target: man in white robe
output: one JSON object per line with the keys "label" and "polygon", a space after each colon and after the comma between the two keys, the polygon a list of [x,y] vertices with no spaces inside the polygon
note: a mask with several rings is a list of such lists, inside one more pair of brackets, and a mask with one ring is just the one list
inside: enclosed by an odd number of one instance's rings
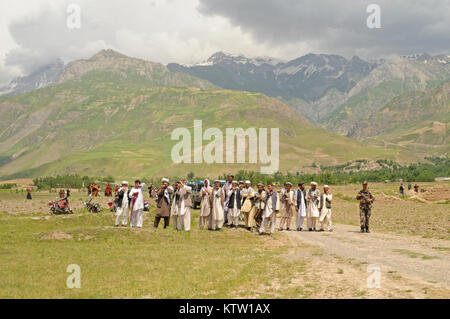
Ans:
{"label": "man in white robe", "polygon": [[211,194],[211,220],[212,230],[216,230],[220,231],[222,229],[224,221],[224,209],[225,197],[224,190],[220,186],[220,181],[216,180],[214,183],[214,188]]}
{"label": "man in white robe", "polygon": [[302,231],[303,229],[304,218],[306,217],[307,205],[307,199],[306,201],[307,196],[305,186],[306,185],[302,182],[298,184],[299,187],[296,193],[296,221],[297,231]]}
{"label": "man in white robe", "polygon": [[178,205],[179,213],[179,220],[180,224],[179,228],[182,230],[189,231],[191,222],[190,209],[192,205],[192,198],[191,200],[192,188],[187,185],[187,180],[183,180],[177,192],[179,196],[179,201]]}
{"label": "man in white robe", "polygon": [[270,235],[272,236],[274,233],[276,225],[276,215],[279,211],[280,207],[280,202],[278,193],[274,189],[273,183],[269,183],[268,188],[267,199],[264,211],[263,212],[263,220],[259,232],[260,235],[264,235],[266,233],[266,229],[270,226]]}
{"label": "man in white robe", "polygon": [[201,202],[200,207],[199,228],[202,230],[207,223],[208,225],[208,229],[212,230],[211,217],[210,219],[211,209],[211,195],[213,188],[212,188],[208,179],[204,179],[204,184],[200,192]]}
{"label": "man in white robe", "polygon": [[131,189],[129,193],[129,197],[131,200],[131,216],[130,225],[133,229],[135,227],[142,228],[143,224],[144,212],[144,192],[146,187],[145,183],[141,183],[139,179],[135,181],[135,186]]}
{"label": "man in white robe", "polygon": [[130,201],[128,194],[128,182],[123,180],[121,189],[118,191],[117,195],[117,199],[116,203],[117,207],[115,225],[115,227],[119,227],[120,221],[122,221],[122,226],[126,226],[128,222],[129,205]]}
{"label": "man in white robe", "polygon": [[307,209],[308,227],[309,231],[316,231],[316,224],[318,219],[320,215],[319,208],[318,209],[320,198],[320,193],[318,189],[317,188],[317,183],[313,182],[312,181],[311,186],[312,187],[308,190],[307,197],[308,205]]}

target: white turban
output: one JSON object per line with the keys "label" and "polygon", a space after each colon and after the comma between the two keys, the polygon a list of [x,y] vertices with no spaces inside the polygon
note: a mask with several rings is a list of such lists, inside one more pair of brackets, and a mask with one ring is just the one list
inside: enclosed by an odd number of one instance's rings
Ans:
{"label": "white turban", "polygon": [[166,182],[169,183],[169,179],[165,178],[162,178],[162,183]]}

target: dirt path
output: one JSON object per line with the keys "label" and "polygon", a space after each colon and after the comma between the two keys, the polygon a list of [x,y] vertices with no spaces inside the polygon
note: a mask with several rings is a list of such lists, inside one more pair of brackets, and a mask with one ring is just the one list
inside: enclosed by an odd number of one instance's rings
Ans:
{"label": "dirt path", "polygon": [[312,245],[316,245],[320,247],[328,254],[354,260],[361,263],[376,264],[380,267],[382,275],[394,271],[406,278],[419,282],[433,283],[445,288],[450,288],[450,240],[429,239],[415,236],[400,236],[392,234],[379,233],[361,234],[358,227],[338,224],[334,226],[334,232],[318,232],[298,231],[282,232],[294,242],[299,241]]}

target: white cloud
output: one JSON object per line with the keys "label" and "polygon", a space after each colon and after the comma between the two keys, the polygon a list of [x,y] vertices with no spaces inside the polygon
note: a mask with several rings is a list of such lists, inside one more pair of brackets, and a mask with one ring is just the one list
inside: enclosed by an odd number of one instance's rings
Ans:
{"label": "white cloud", "polygon": [[[355,25],[364,25],[366,17],[364,3],[351,6],[349,1],[274,0],[119,0],[1,0],[0,5],[0,84],[20,72],[29,73],[57,58],[67,61],[90,57],[103,48],[112,48],[128,55],[163,63],[175,62],[188,63],[203,61],[216,51],[224,51],[254,56],[271,56],[284,59],[295,58],[310,52],[340,53],[349,55],[392,54],[410,50],[439,49],[449,45],[448,36],[449,20],[441,17],[448,16],[450,0],[433,0],[433,5],[425,5],[420,0],[405,6],[405,12],[397,0],[381,0],[383,28],[378,35],[362,33]],[[81,8],[81,29],[67,29],[67,5],[77,3]]]}

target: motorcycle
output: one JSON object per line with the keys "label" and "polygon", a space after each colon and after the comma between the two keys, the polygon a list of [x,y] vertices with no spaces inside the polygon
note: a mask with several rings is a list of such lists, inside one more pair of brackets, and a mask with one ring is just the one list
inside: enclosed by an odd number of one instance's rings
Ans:
{"label": "motorcycle", "polygon": [[51,201],[47,204],[50,206],[50,212],[52,215],[69,214],[73,214],[73,212],[70,207],[68,200],[66,198],[56,201]]}
{"label": "motorcycle", "polygon": [[85,202],[86,208],[87,208],[89,212],[94,213],[100,213],[102,210],[99,204],[95,204],[91,202],[92,200],[91,198],[89,201]]}
{"label": "motorcycle", "polygon": [[108,205],[110,209],[110,211],[115,213],[117,210],[117,206],[115,201],[110,201],[112,202],[108,202]]}

